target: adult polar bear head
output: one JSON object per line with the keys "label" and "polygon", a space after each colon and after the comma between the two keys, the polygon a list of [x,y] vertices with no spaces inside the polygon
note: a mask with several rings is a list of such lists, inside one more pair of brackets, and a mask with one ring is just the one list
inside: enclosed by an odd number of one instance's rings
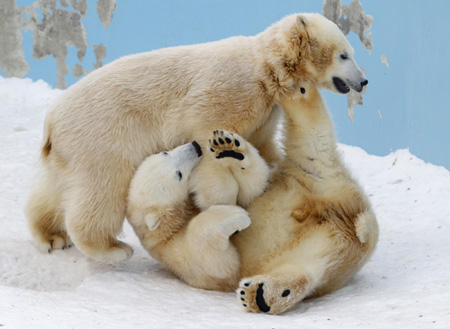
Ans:
{"label": "adult polar bear head", "polygon": [[289,80],[307,77],[311,78],[319,88],[325,88],[338,93],[348,93],[352,89],[360,93],[368,82],[364,73],[360,70],[354,59],[354,51],[342,32],[335,23],[318,14],[294,14],[286,17],[260,34],[263,40],[268,40],[272,44],[272,53],[280,53],[281,56],[273,56],[271,62],[276,74],[279,78],[278,82],[282,87],[284,81],[288,85]]}

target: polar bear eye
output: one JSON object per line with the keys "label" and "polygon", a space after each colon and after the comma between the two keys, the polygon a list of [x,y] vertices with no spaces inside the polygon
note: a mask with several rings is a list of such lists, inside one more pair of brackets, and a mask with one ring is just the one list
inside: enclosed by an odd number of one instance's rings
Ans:
{"label": "polar bear eye", "polygon": [[340,55],[340,58],[343,60],[347,60],[348,58],[348,57],[347,53],[344,53]]}
{"label": "polar bear eye", "polygon": [[177,171],[176,174],[177,174],[180,181],[181,181],[182,177],[182,173],[179,171]]}
{"label": "polar bear eye", "polygon": [[166,152],[161,152],[162,155],[168,155],[168,153]]}

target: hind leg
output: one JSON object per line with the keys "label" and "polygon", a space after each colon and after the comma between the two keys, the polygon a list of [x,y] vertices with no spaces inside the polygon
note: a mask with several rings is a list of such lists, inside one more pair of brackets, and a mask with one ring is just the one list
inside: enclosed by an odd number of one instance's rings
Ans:
{"label": "hind leg", "polygon": [[[111,263],[115,263],[123,261],[131,257],[133,250],[130,246],[116,239],[117,235],[121,232],[125,214],[126,189],[120,190],[124,185],[119,182],[110,182],[104,186],[97,182],[86,180],[77,179],[77,184],[72,185],[68,194],[66,205],[66,226],[69,234],[77,248],[90,257],[96,260]],[[125,184],[125,188],[129,185]]]}
{"label": "hind leg", "polygon": [[55,172],[51,173],[47,168],[43,167],[32,187],[31,193],[26,203],[25,211],[30,231],[39,250],[48,253],[55,249],[63,249],[72,246],[72,242],[66,232],[64,221],[64,217],[62,209],[62,183]]}
{"label": "hind leg", "polygon": [[306,297],[310,296],[323,286],[325,279],[329,274],[329,270],[334,263],[336,246],[335,241],[330,238],[331,232],[326,226],[321,226],[311,231],[309,235],[302,237],[298,244],[292,248],[280,253],[269,262],[264,261],[251,270],[243,271],[244,275],[258,274],[241,280],[237,293],[238,298],[247,311],[260,313],[279,314],[292,307]]}

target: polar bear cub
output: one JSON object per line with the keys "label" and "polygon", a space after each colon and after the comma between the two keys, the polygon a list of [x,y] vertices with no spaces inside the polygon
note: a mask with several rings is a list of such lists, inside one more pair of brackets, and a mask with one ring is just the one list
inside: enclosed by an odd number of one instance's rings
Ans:
{"label": "polar bear cub", "polygon": [[257,197],[262,194],[268,183],[269,168],[253,146],[238,135],[227,131],[215,130],[203,154],[200,146],[195,142],[182,145],[170,151],[149,156],[139,167],[131,182],[128,198],[127,217],[145,249],[157,260],[190,285],[201,288],[228,291],[235,289],[240,276],[240,263],[238,251],[229,241],[231,235],[250,226],[250,219],[246,211],[238,206],[246,206]]}

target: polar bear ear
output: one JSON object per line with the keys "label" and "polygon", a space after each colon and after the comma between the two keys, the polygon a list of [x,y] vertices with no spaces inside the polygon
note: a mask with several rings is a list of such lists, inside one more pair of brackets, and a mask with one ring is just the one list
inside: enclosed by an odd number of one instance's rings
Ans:
{"label": "polar bear ear", "polygon": [[307,40],[309,41],[310,37],[309,39],[308,28],[308,23],[306,17],[303,15],[298,15],[297,18],[297,23],[300,30],[300,33],[305,35]]}
{"label": "polar bear ear", "polygon": [[154,214],[148,213],[145,217],[145,221],[150,231],[154,231],[159,227],[160,223],[160,219],[155,216]]}
{"label": "polar bear ear", "polygon": [[301,15],[298,15],[297,17],[297,21],[300,27],[304,28],[305,30],[307,26],[307,22],[305,16]]}

